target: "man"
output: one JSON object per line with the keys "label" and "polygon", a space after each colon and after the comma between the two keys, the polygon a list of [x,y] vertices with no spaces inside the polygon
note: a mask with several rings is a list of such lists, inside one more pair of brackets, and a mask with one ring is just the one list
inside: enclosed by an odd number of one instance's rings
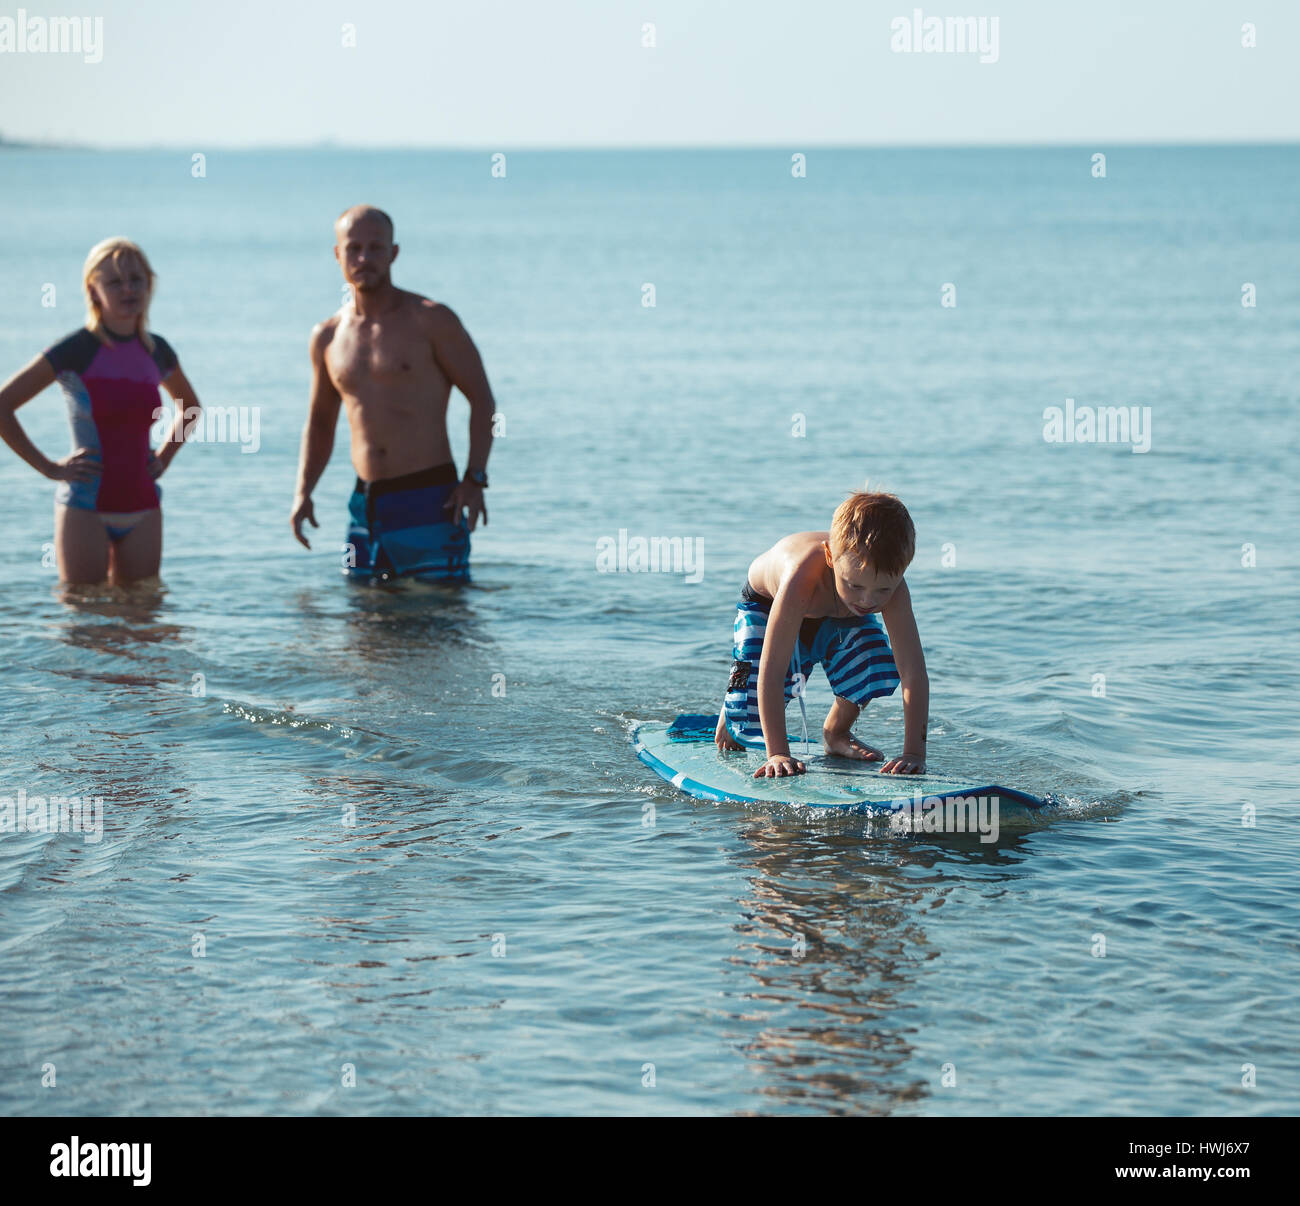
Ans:
{"label": "man", "polygon": [[[392,285],[390,270],[399,250],[389,215],[371,206],[354,206],[337,219],[335,253],[353,300],[313,329],[310,340],[312,379],[309,413],[302,440],[298,480],[291,522],[296,539],[310,549],[302,528],[304,519],[317,528],[311,494],[331,455],[340,404],[344,404],[351,433],[352,462],[358,476],[349,506],[350,523],[343,567],[348,576],[363,580],[408,576],[423,581],[468,581],[469,535],[480,516],[488,522],[483,499],[495,404],[479,353],[457,316],[445,305]],[[458,387],[470,403],[470,447],[466,477],[458,481],[447,434],[446,415],[452,385]]]}

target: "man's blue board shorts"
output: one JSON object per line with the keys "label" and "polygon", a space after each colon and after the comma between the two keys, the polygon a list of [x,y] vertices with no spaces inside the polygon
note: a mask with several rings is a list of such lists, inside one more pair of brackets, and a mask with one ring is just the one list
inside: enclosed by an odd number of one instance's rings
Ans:
{"label": "man's blue board shorts", "polygon": [[366,581],[404,576],[427,582],[460,582],[469,580],[470,535],[462,517],[453,522],[446,506],[459,480],[454,464],[450,462],[411,474],[367,483],[358,477],[349,504],[349,525],[345,549],[344,573],[351,579]]}
{"label": "man's blue board shorts", "polygon": [[[815,664],[821,663],[834,694],[862,707],[875,697],[892,694],[900,683],[888,637],[877,614],[863,616],[810,618],[803,621],[784,683],[784,699],[787,704],[807,680]],[[758,686],[760,658],[772,600],[758,594],[745,582],[734,623],[733,666],[724,703],[728,731],[736,742],[755,749],[765,746],[759,713]]]}

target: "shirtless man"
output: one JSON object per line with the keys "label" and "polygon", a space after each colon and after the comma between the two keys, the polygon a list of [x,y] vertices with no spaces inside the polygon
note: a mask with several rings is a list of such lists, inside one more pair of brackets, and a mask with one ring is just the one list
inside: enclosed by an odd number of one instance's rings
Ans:
{"label": "shirtless man", "polygon": [[[337,219],[334,253],[352,293],[352,302],[314,328],[309,339],[312,379],[309,413],[302,439],[298,480],[291,521],[296,539],[310,549],[302,528],[304,520],[318,528],[311,495],[331,455],[340,404],[345,406],[357,479],[349,506],[350,521],[343,572],[353,579],[370,580],[409,576],[422,581],[468,581],[469,535],[480,516],[488,522],[483,499],[495,404],[479,353],[457,316],[445,305],[393,286],[389,270],[399,251],[389,215],[371,206],[354,206]],[[452,385],[461,389],[471,407],[469,461],[464,480],[458,480],[447,435],[446,414]]]}

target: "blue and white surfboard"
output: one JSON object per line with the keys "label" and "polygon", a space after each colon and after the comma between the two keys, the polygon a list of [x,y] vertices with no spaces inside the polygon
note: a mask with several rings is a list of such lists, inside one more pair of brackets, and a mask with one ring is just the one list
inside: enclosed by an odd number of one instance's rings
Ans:
{"label": "blue and white surfboard", "polygon": [[775,778],[754,778],[754,771],[764,762],[763,751],[720,752],[713,744],[716,715],[683,714],[670,724],[642,723],[630,737],[638,758],[678,789],[697,799],[746,804],[782,804],[873,812],[915,811],[921,802],[979,798],[998,800],[999,808],[1033,812],[1046,807],[1049,802],[1022,790],[974,781],[957,782],[937,775],[882,775],[879,764],[825,756],[818,743],[805,758],[801,741],[791,736],[790,751],[808,766],[805,774]]}

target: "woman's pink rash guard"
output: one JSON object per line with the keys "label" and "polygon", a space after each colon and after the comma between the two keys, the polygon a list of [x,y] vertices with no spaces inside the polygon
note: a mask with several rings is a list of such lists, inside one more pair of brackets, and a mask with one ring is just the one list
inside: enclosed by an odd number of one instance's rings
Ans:
{"label": "woman's pink rash guard", "polygon": [[136,512],[159,507],[161,492],[149,471],[149,432],[161,404],[159,385],[177,366],[176,354],[163,338],[151,333],[155,347],[151,354],[137,336],[122,337],[106,331],[108,346],[84,327],[44,352],[68,403],[74,448],[88,448],[100,459],[101,473],[98,479],[84,482],[59,482],[55,501],[68,506],[107,512]]}

